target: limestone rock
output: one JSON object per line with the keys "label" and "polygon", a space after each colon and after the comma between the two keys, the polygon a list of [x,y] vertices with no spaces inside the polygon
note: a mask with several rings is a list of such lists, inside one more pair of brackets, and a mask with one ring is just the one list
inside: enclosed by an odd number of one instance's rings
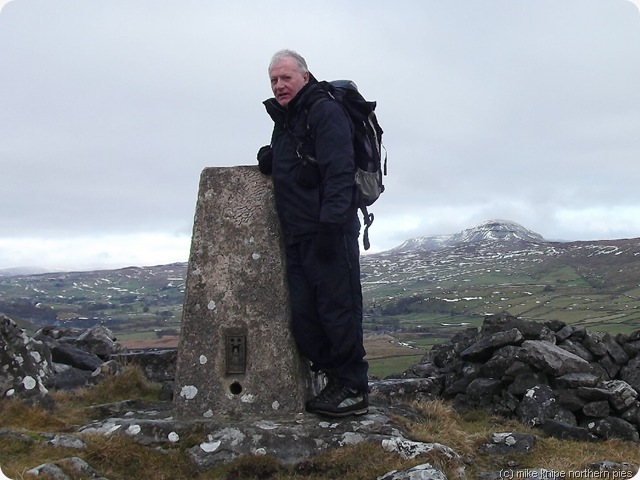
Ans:
{"label": "limestone rock", "polygon": [[595,441],[598,437],[592,434],[585,428],[552,419],[546,419],[542,426],[543,431],[548,435],[552,437],[565,440],[584,441]]}
{"label": "limestone rock", "polygon": [[575,417],[568,410],[563,408],[558,402],[554,393],[549,386],[541,385],[532,388],[527,391],[519,406],[518,413],[521,420],[526,424],[530,426],[542,426],[546,420],[551,419],[565,421],[575,424],[576,422]]}
{"label": "limestone rock", "polygon": [[123,364],[130,364],[139,365],[145,373],[145,377],[152,381],[161,383],[175,380],[175,372],[177,357],[177,348],[170,349],[129,351],[111,355],[109,358],[117,361]]}
{"label": "limestone rock", "polygon": [[532,340],[528,340],[523,343],[518,355],[518,359],[554,376],[561,376],[570,373],[591,372],[592,368],[587,361],[556,346],[543,341]]}
{"label": "limestone rock", "polygon": [[630,360],[627,365],[623,366],[620,373],[620,379],[626,382],[633,388],[637,391],[640,391],[640,356],[636,356],[636,357]]}
{"label": "limestone rock", "polygon": [[535,435],[521,433],[519,432],[498,432],[491,435],[488,442],[481,446],[481,448],[484,452],[499,455],[508,455],[518,453],[529,453],[534,449],[537,442],[537,439]]}
{"label": "limestone rock", "polygon": [[618,438],[629,441],[636,442],[640,442],[640,436],[637,429],[630,423],[618,417],[608,417],[596,420],[587,424],[588,431],[603,439],[614,438]]}
{"label": "limestone rock", "polygon": [[52,355],[53,361],[69,365],[82,370],[94,371],[103,363],[102,359],[96,355],[87,351],[74,346],[68,343],[60,343],[52,348]]}
{"label": "limestone rock", "polygon": [[487,360],[496,349],[508,345],[517,344],[524,339],[524,338],[518,329],[514,328],[504,332],[497,332],[482,338],[477,342],[470,346],[460,353],[460,358],[464,360],[473,361],[478,361]]}
{"label": "limestone rock", "polygon": [[434,400],[440,396],[442,389],[442,382],[436,378],[430,377],[431,378],[385,379],[371,383],[370,391],[370,395],[384,399],[389,403],[393,403],[401,401],[407,401]]}
{"label": "limestone rock", "polygon": [[52,373],[52,365],[51,354],[48,347],[43,343],[30,338],[23,329],[20,329],[14,321],[4,315],[0,315],[0,394],[4,397],[16,397],[49,408],[53,405],[45,384],[46,377]]}
{"label": "limestone rock", "polygon": [[446,475],[439,468],[435,467],[428,463],[424,464],[418,465],[409,469],[400,471],[396,470],[389,472],[384,475],[377,478],[377,480],[447,480]]}

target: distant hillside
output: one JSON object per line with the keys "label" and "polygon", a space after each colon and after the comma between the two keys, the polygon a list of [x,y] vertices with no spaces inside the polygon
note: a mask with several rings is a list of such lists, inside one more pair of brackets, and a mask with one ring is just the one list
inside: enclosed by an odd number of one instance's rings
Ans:
{"label": "distant hillside", "polygon": [[[484,314],[506,310],[513,314],[537,320],[559,320],[617,332],[626,332],[640,328],[640,239],[582,242],[549,242],[538,234],[510,221],[493,220],[452,235],[411,239],[390,251],[362,256],[362,280],[366,314],[364,326],[367,331],[407,335],[424,346],[447,337],[463,326],[479,324]],[[186,262],[166,265],[85,272],[68,272],[0,277],[0,311],[15,319],[31,322],[35,327],[48,324],[79,326],[103,323],[130,340],[176,334],[179,329],[187,266]]]}
{"label": "distant hillside", "polygon": [[117,332],[126,332],[134,336],[139,335],[146,336],[151,332],[157,336],[178,334],[185,288],[187,262],[166,265],[80,272],[61,272],[0,278],[0,311],[16,320],[31,323],[22,324],[23,328],[31,329],[54,324],[69,327],[88,327],[98,323],[105,324]]}
{"label": "distant hillside", "polygon": [[538,320],[556,320],[586,324],[590,327],[622,332],[640,328],[640,239],[582,242],[551,242],[513,222],[491,221],[454,235],[413,239],[390,251],[364,257],[362,263],[363,290],[369,310],[368,328],[405,328],[428,331],[435,336],[447,336],[455,326],[478,323],[484,314],[505,310],[517,315]]}
{"label": "distant hillside", "polygon": [[47,273],[51,273],[53,270],[47,268],[35,267],[18,267],[12,268],[0,269],[0,278],[5,277],[17,276],[32,275],[42,274]]}

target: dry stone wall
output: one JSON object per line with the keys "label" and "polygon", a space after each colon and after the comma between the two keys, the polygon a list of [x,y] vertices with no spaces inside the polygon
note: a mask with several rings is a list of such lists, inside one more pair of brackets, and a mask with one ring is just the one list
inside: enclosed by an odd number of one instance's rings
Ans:
{"label": "dry stone wall", "polygon": [[582,327],[555,321],[540,323],[518,318],[504,312],[496,315],[487,315],[481,328],[471,328],[457,334],[449,342],[433,347],[418,365],[404,373],[403,377],[417,377],[428,378],[437,387],[435,395],[451,399],[461,405],[476,408],[487,408],[504,415],[514,415],[527,425],[543,428],[548,434],[561,438],[581,440],[592,440],[615,437],[639,442],[640,418],[640,354],[640,329],[629,335],[592,332]]}

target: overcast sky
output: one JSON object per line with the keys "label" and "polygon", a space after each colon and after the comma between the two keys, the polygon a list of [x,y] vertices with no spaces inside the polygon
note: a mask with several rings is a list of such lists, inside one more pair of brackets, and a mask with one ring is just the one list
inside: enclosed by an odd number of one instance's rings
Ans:
{"label": "overcast sky", "polygon": [[551,240],[586,240],[640,237],[640,12],[629,0],[327,0],[320,2],[241,0],[227,2],[208,0],[0,0],[0,268],[34,265],[65,269],[153,265],[187,260],[200,172],[208,166],[254,165],[256,149],[269,141],[272,125],[261,102],[271,95],[267,73],[270,56],[282,47],[300,51],[318,79],[353,79],[367,98],[378,101],[378,113],[389,157],[387,190],[372,210],[377,217],[370,233],[373,251],[388,250],[413,237],[455,233],[493,218],[513,220]]}

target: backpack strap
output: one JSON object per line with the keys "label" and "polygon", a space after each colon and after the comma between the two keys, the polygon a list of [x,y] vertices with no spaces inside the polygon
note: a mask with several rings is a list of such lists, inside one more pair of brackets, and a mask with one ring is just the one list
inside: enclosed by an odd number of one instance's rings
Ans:
{"label": "backpack strap", "polygon": [[365,226],[363,234],[363,246],[366,251],[370,248],[370,243],[368,234],[368,230],[374,221],[374,217],[373,213],[369,213],[366,206],[362,205],[360,208],[363,214],[363,218]]}
{"label": "backpack strap", "polygon": [[334,98],[325,89],[321,87],[321,82],[317,82],[318,88],[310,94],[308,99],[302,107],[299,114],[305,125],[305,132],[303,137],[299,137],[293,134],[291,129],[291,125],[288,125],[287,131],[290,136],[296,143],[296,154],[301,161],[305,157],[311,157],[313,162],[315,162],[315,149],[310,146],[313,141],[309,119],[309,115],[311,110],[320,100],[328,98]]}

